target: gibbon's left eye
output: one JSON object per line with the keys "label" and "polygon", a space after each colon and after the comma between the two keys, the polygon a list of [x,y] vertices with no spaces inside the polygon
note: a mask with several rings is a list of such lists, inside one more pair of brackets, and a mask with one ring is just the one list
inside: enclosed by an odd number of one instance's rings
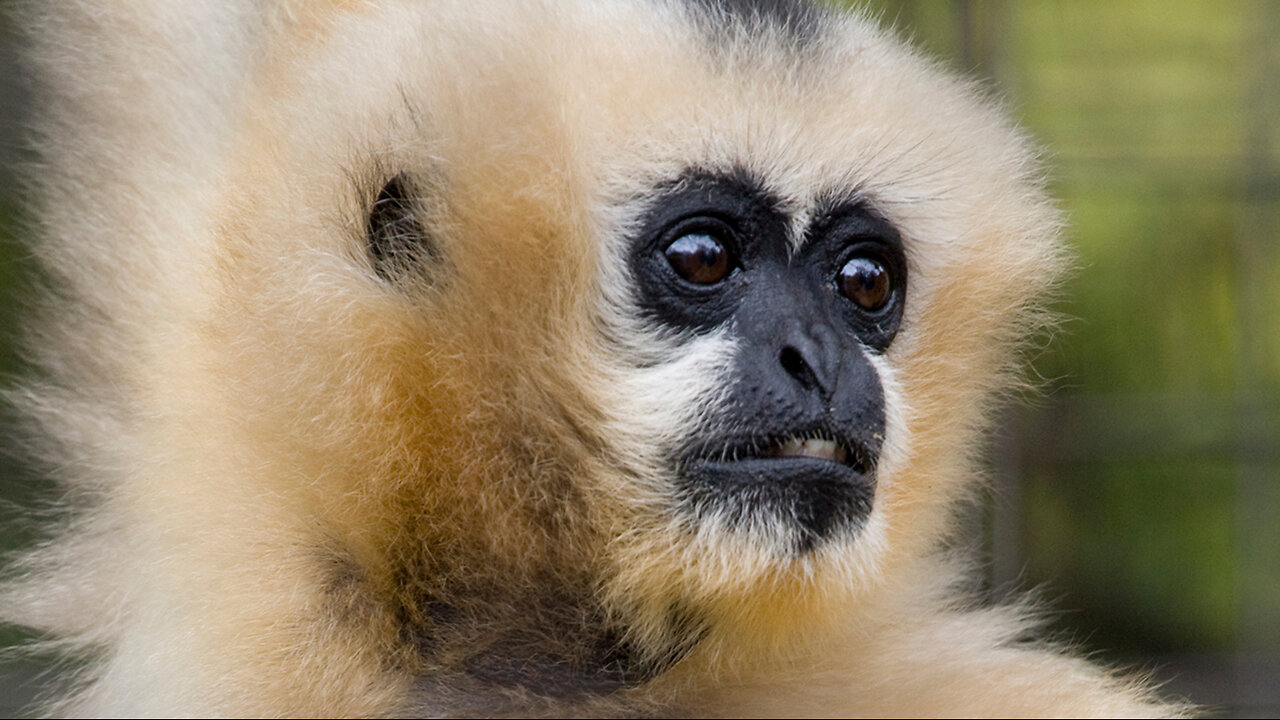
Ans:
{"label": "gibbon's left eye", "polygon": [[681,278],[698,285],[713,285],[725,279],[733,269],[734,265],[731,252],[720,239],[706,232],[690,232],[679,237],[666,248],[664,255],[671,266]]}
{"label": "gibbon's left eye", "polygon": [[880,261],[872,257],[858,256],[849,260],[841,269],[837,278],[837,286],[841,294],[864,311],[875,312],[885,307],[891,298],[893,290],[893,281],[889,269]]}

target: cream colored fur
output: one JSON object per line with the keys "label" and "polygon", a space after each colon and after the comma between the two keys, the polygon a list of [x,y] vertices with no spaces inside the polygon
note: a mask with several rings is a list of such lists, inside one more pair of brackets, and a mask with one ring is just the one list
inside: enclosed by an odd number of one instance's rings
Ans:
{"label": "cream colored fur", "polygon": [[[965,561],[942,552],[957,507],[982,480],[974,464],[993,399],[1016,383],[1018,345],[1044,322],[1038,306],[1063,267],[1058,215],[1042,191],[1034,151],[991,101],[860,17],[834,15],[808,40],[760,23],[711,28],[681,2],[657,0],[58,0],[28,12],[39,91],[38,251],[54,284],[31,342],[44,373],[14,395],[39,433],[39,452],[69,489],[74,520],[6,582],[0,616],[43,631],[92,661],[50,708],[63,715],[262,715],[524,714],[1150,716],[1180,714],[1141,685],[1026,638],[1034,625],[1019,607],[979,607],[966,600]],[[750,169],[801,218],[830,192],[869,201],[902,232],[912,273],[903,327],[877,365],[890,406],[873,515],[858,535],[796,557],[766,528],[678,519],[661,453],[720,406],[732,336],[718,332],[687,343],[663,334],[638,314],[622,263],[625,238],[657,188],[689,167]],[[461,670],[465,649],[512,628],[560,650],[596,621],[612,623],[642,656],[679,660],[646,683],[611,693],[561,696],[483,687]],[[376,190],[398,171],[419,177],[444,269],[391,284],[375,275],[365,250],[364,219]],[[440,626],[453,639],[434,654],[404,628]],[[433,617],[429,599],[446,597],[462,626]],[[673,607],[696,619],[697,632],[673,618]]]}

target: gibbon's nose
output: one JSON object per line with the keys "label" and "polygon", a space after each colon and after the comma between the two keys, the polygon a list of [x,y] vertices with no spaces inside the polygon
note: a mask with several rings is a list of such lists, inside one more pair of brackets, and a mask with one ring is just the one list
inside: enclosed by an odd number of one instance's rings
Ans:
{"label": "gibbon's nose", "polygon": [[817,323],[807,327],[797,326],[786,332],[784,344],[779,353],[778,360],[785,372],[810,392],[820,392],[824,400],[829,400],[834,394],[841,367],[841,346],[833,329],[824,323]]}

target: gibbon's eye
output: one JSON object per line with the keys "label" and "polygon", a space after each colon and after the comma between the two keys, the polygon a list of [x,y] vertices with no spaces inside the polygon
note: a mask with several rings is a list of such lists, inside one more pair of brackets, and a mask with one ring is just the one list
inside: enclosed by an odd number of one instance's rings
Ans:
{"label": "gibbon's eye", "polygon": [[837,278],[837,286],[841,294],[864,311],[875,312],[886,306],[892,295],[893,289],[893,281],[889,269],[880,261],[874,258],[865,256],[858,256],[849,260],[841,269]]}
{"label": "gibbon's eye", "polygon": [[681,235],[664,250],[664,256],[679,276],[692,283],[702,285],[711,285],[719,282],[729,275],[734,266],[732,256],[728,248],[716,237],[706,232],[699,231]]}

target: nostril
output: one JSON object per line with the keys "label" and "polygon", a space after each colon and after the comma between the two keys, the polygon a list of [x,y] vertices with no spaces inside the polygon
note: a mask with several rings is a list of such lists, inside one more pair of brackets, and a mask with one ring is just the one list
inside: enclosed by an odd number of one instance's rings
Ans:
{"label": "nostril", "polygon": [[799,351],[793,347],[789,346],[783,348],[780,354],[780,362],[785,370],[793,376],[804,371],[806,366],[802,357]]}
{"label": "nostril", "polygon": [[819,385],[817,377],[799,349],[791,346],[787,346],[782,349],[779,357],[779,361],[785,371],[808,388],[814,388]]}

